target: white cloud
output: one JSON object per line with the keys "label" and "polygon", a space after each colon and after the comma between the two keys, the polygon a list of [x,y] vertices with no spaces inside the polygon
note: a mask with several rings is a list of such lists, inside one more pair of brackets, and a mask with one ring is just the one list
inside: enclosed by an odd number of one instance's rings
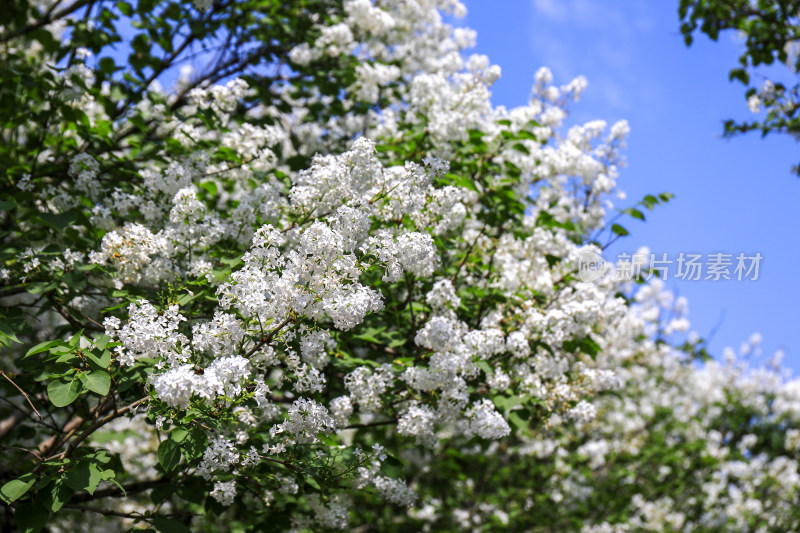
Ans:
{"label": "white cloud", "polygon": [[566,3],[561,0],[533,0],[534,10],[549,19],[554,20],[561,21],[565,20],[568,14]]}

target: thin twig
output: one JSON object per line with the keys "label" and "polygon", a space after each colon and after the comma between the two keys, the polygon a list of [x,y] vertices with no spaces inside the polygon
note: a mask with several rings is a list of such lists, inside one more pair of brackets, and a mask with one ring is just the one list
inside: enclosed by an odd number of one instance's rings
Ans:
{"label": "thin twig", "polygon": [[0,445],[0,449],[7,450],[16,450],[23,451],[30,454],[34,456],[38,459],[41,460],[41,455],[37,452],[33,450],[26,448],[14,446],[6,446]]}
{"label": "thin twig", "polygon": [[291,470],[299,472],[303,472],[303,470],[296,466],[288,462],[268,457],[264,456],[260,457],[265,460],[283,465]]}
{"label": "thin twig", "polygon": [[140,404],[149,399],[149,396],[146,396],[120,409],[115,411],[96,421],[92,424],[82,433],[80,435],[70,442],[65,451],[60,454],[58,458],[62,459],[70,455],[74,449],[100,427],[134,409]]}
{"label": "thin twig", "polygon": [[147,481],[138,481],[122,487],[115,485],[102,489],[96,491],[92,494],[83,492],[75,495],[71,500],[72,503],[79,503],[94,500],[112,497],[128,496],[146,491],[153,488],[173,484],[173,480],[169,479],[159,479]]}
{"label": "thin twig", "polygon": [[254,347],[245,354],[245,358],[250,358],[255,352],[266,344],[267,344],[279,333],[282,328],[292,321],[292,319],[290,316],[275,328],[267,335],[260,340]]}
{"label": "thin twig", "polygon": [[0,370],[0,374],[7,380],[23,395],[30,406],[39,418],[41,421],[43,418],[33,404],[28,394],[15,383],[4,371]]}
{"label": "thin twig", "polygon": [[392,425],[397,423],[398,420],[392,419],[390,420],[378,421],[369,423],[361,424],[354,424],[347,426],[341,429],[355,429],[373,427],[387,425]]}
{"label": "thin twig", "polygon": [[407,273],[405,277],[408,295],[406,305],[408,307],[409,311],[411,326],[411,331],[412,333],[416,331],[416,323],[415,316],[413,310],[413,292],[414,286],[411,277],[411,275]]}
{"label": "thin twig", "polygon": [[91,512],[108,516],[114,516],[126,518],[133,518],[138,519],[143,518],[143,514],[136,512],[128,513],[88,506],[71,504],[67,504],[62,507],[77,510],[84,512]]}
{"label": "thin twig", "polygon": [[456,271],[451,278],[451,283],[455,284],[455,282],[460,271],[468,259],[472,250],[477,243],[480,238],[483,234],[486,227],[486,223],[484,223],[475,239],[466,251],[465,255],[462,260],[458,266]]}
{"label": "thin twig", "polygon": [[7,42],[14,38],[22,36],[27,34],[51,23],[66,17],[91,2],[87,0],[80,0],[69,6],[54,14],[52,12],[48,15],[39,19],[33,23],[13,31],[8,32],[4,35],[0,36],[0,42]]}

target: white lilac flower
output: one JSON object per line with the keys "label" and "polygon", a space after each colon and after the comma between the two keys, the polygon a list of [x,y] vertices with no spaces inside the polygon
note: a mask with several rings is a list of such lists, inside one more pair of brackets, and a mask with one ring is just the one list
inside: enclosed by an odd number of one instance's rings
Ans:
{"label": "white lilac flower", "polygon": [[236,495],[236,481],[230,481],[226,482],[218,481],[214,483],[214,487],[210,495],[221,504],[225,506],[231,506]]}

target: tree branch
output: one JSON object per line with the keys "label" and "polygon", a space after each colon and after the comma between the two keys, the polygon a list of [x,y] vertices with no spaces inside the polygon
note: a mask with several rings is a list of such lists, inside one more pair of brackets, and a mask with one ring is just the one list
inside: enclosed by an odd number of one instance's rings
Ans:
{"label": "tree branch", "polygon": [[41,421],[43,418],[33,404],[28,394],[15,383],[4,371],[0,370],[0,374],[16,388],[24,397],[32,409],[36,414]]}
{"label": "tree branch", "polygon": [[43,17],[30,24],[19,29],[0,36],[0,42],[7,42],[11,39],[25,35],[34,31],[55,21],[62,19],[94,1],[95,0],[78,0],[72,5],[54,14],[49,12]]}

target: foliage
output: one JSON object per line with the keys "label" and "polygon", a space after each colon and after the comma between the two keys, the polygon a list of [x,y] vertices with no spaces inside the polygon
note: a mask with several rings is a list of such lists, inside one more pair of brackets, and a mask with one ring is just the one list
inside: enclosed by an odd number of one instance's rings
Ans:
{"label": "foliage", "polygon": [[2,166],[0,197],[0,362],[0,488],[2,529],[26,531],[486,531],[797,530],[799,387],[774,369],[752,372],[735,363],[696,365],[707,353],[697,337],[672,347],[672,333],[687,330],[684,299],[674,299],[658,281],[630,283],[610,275],[590,284],[579,279],[579,256],[628,235],[619,218],[638,218],[672,195],[649,195],[633,207],[613,208],[627,125],[600,121],[564,128],[568,106],[587,85],[583,77],[556,87],[547,68],[538,70],[529,104],[510,110],[491,107],[489,90],[500,72],[485,56],[464,55],[476,36],[444,21],[465,11],[457,1],[195,1],[11,0],[0,15]]}
{"label": "foliage", "polygon": [[[688,47],[692,44],[694,33],[699,30],[715,41],[724,30],[734,30],[740,34],[744,42],[744,49],[738,60],[739,65],[730,70],[730,81],[737,80],[747,87],[746,95],[749,109],[756,114],[764,113],[763,118],[738,123],[733,120],[725,120],[724,135],[730,136],[751,131],[760,131],[763,137],[770,133],[785,133],[797,138],[800,134],[800,84],[783,82],[765,77],[762,83],[753,83],[752,78],[756,78],[757,67],[781,63],[788,67],[787,80],[795,79],[800,67],[800,56],[798,46],[800,38],[800,3],[796,0],[680,0],[679,15],[682,22],[681,31]],[[792,168],[800,176],[800,165]]]}

